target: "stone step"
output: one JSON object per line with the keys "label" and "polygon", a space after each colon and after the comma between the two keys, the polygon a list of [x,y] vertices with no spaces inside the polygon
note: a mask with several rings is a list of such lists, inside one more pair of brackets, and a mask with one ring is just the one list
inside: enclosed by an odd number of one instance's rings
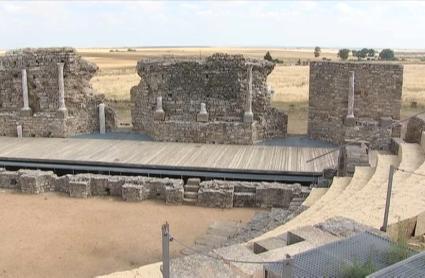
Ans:
{"label": "stone step", "polygon": [[196,192],[189,192],[185,191],[184,194],[184,198],[190,199],[194,199],[197,200],[198,198],[198,193]]}
{"label": "stone step", "polygon": [[199,185],[201,182],[200,178],[189,178],[187,181],[186,185],[195,185],[199,186]]}
{"label": "stone step", "polygon": [[190,205],[196,205],[197,201],[197,199],[183,198],[183,204]]}
{"label": "stone step", "polygon": [[196,192],[196,193],[198,192],[200,187],[198,186],[200,185],[188,185],[188,184],[184,186],[185,193],[186,192]]}

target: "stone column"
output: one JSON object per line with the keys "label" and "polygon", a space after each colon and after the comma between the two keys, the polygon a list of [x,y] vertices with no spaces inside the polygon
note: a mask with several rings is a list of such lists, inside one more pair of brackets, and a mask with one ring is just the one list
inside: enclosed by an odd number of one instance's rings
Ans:
{"label": "stone column", "polygon": [[22,138],[23,136],[23,132],[22,125],[18,124],[17,125],[17,136],[18,138]]}
{"label": "stone column", "polygon": [[58,71],[58,78],[59,96],[59,111],[67,111],[67,109],[65,105],[65,101],[64,82],[64,76],[63,72],[64,68],[64,63],[57,63]]}
{"label": "stone column", "polygon": [[100,134],[105,134],[106,130],[105,125],[105,105],[104,103],[100,103],[98,107],[99,109],[99,130]]}
{"label": "stone column", "polygon": [[349,81],[348,100],[348,104],[346,120],[346,124],[349,125],[353,125],[355,120],[354,117],[354,71],[350,71],[349,74]]}
{"label": "stone column", "polygon": [[246,103],[244,115],[243,121],[248,123],[253,122],[252,102],[252,70],[253,66],[249,64],[248,69],[248,89],[246,99]]}
{"label": "stone column", "polygon": [[162,96],[158,96],[156,100],[156,110],[154,114],[154,120],[157,121],[163,121],[165,118],[165,113],[162,106]]}
{"label": "stone column", "polygon": [[21,110],[21,114],[23,114],[25,116],[30,116],[31,114],[31,108],[29,107],[28,92],[27,77],[27,73],[26,69],[22,69],[21,73],[22,77],[22,85],[23,103],[23,107]]}
{"label": "stone column", "polygon": [[208,122],[208,116],[209,118],[208,112],[207,112],[205,103],[201,103],[201,109],[199,113],[197,115],[197,121],[200,122]]}

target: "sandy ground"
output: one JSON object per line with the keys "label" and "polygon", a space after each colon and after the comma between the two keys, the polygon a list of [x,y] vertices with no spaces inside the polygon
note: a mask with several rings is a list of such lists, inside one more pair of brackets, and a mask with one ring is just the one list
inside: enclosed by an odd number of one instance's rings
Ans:
{"label": "sandy ground", "polygon": [[[146,201],[139,203],[129,203],[114,199],[74,199],[56,194],[30,195],[8,192],[0,192],[0,277],[89,277],[134,268],[144,264],[160,261],[161,255],[161,245],[160,226],[167,220],[170,224],[170,228],[174,236],[187,244],[192,244],[195,238],[206,232],[208,225],[217,220],[230,220],[246,222],[256,213],[254,209],[214,209],[185,206],[167,206],[162,202]],[[171,253],[172,257],[179,256],[180,246],[172,243]]]}

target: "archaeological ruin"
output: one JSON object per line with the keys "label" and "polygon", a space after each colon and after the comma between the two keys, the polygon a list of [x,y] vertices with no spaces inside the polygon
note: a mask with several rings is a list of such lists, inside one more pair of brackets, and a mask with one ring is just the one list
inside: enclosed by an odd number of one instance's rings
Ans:
{"label": "archaeological ruin", "polygon": [[[97,132],[106,126],[107,130],[115,127],[114,113],[109,107],[104,110],[104,95],[95,94],[89,82],[97,70],[97,66],[81,58],[73,48],[48,48],[44,49],[24,49],[8,51],[4,57],[0,57],[0,135],[6,136],[45,137],[66,137],[78,134]],[[105,120],[99,122],[99,111],[101,115]]]}
{"label": "archaeological ruin", "polygon": [[137,71],[141,79],[139,84],[131,89],[131,98],[134,105],[132,111],[133,129],[146,132],[158,141],[209,143],[251,144],[262,139],[276,137],[285,137],[287,128],[287,115],[270,106],[272,91],[266,84],[267,77],[274,68],[274,64],[268,61],[247,59],[240,55],[215,54],[202,60],[184,60],[171,58],[165,59],[143,59],[138,62]]}
{"label": "archaeological ruin", "polygon": [[391,137],[400,137],[400,128],[391,124],[400,119],[401,100],[403,80],[403,65],[391,63],[365,62],[321,62],[310,62],[309,108],[308,125],[308,135],[312,138],[342,144],[351,141],[365,140],[373,149],[389,149]]}

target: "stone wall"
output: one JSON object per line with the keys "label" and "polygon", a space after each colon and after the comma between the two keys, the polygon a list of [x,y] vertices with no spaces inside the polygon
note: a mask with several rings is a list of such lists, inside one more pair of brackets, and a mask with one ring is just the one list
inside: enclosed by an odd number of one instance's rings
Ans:
{"label": "stone wall", "polygon": [[422,132],[424,132],[425,130],[425,115],[418,115],[414,117],[409,119],[407,126],[405,137],[405,141],[409,143],[417,143],[421,144]]}
{"label": "stone wall", "polygon": [[[96,95],[89,82],[97,70],[97,66],[84,60],[71,48],[48,48],[44,49],[24,49],[8,51],[5,56],[0,57],[0,135],[7,136],[17,136],[17,124],[22,126],[23,136],[62,137],[83,133],[99,132],[98,105],[104,101],[104,95]],[[114,114],[111,109],[107,109],[108,128],[115,127]]]}
{"label": "stone wall", "polygon": [[58,176],[50,171],[30,170],[8,171],[0,168],[0,188],[11,189],[25,193],[34,194],[40,194],[46,192],[61,192],[75,198],[88,198],[92,196],[117,196],[126,201],[141,201],[149,199],[163,200],[167,204],[183,204],[188,193],[195,197],[195,205],[221,208],[244,207],[256,207],[269,208],[274,207],[289,208],[296,203],[298,207],[308,195],[310,190],[298,184],[269,183],[213,180],[201,182],[199,186],[191,187],[189,180],[185,186],[183,179],[156,178],[141,176],[112,176],[93,174],[82,174]]}
{"label": "stone wall", "polygon": [[[261,139],[286,135],[287,121],[287,115],[271,107],[271,98],[272,90],[267,87],[266,80],[274,67],[272,63],[262,60],[251,60],[239,55],[216,54],[201,60],[151,59],[143,59],[138,62],[137,71],[141,78],[140,83],[131,89],[131,98],[133,103],[132,114],[133,128],[146,132],[158,140],[165,141],[250,144]],[[162,105],[158,101],[158,97],[162,97]],[[205,110],[200,109],[203,104]]]}
{"label": "stone wall", "polygon": [[[310,62],[309,108],[308,133],[311,138],[323,140],[342,145],[347,140],[355,140],[359,139],[368,141],[371,147],[375,149],[387,149],[391,141],[391,137],[400,137],[400,130],[391,126],[392,121],[400,119],[401,98],[403,81],[403,66],[395,63],[341,62]],[[354,83],[349,83],[352,78]],[[349,98],[350,92],[353,97]]]}

